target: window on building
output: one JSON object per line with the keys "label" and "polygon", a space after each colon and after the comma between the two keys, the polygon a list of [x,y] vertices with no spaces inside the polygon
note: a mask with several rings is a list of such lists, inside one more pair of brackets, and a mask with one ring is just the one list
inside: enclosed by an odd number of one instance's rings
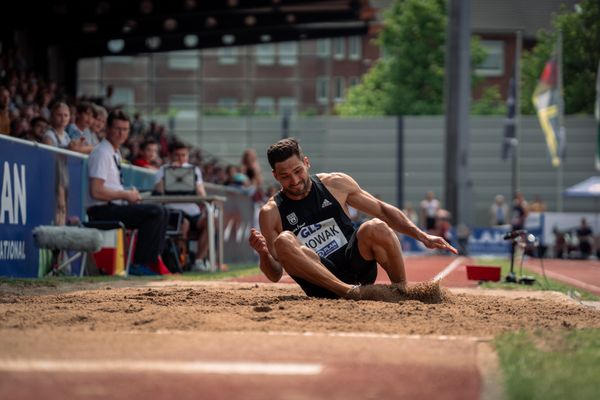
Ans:
{"label": "window on building", "polygon": [[199,67],[199,60],[198,53],[195,49],[191,51],[176,51],[168,52],[168,68],[175,70],[197,70]]}
{"label": "window on building", "polygon": [[328,77],[327,77],[322,76],[317,78],[316,83],[316,98],[317,102],[322,103],[326,103],[328,102],[329,92],[329,81]]}
{"label": "window on building", "polygon": [[296,114],[297,110],[297,102],[295,98],[291,97],[280,97],[278,100],[278,109],[280,114],[283,115],[292,115]]}
{"label": "window on building", "polygon": [[237,64],[238,56],[238,47],[222,47],[218,49],[218,54],[219,64],[224,65],[230,65]]}
{"label": "window on building", "polygon": [[219,98],[218,101],[218,107],[222,109],[233,110],[237,109],[238,100],[235,98],[225,97],[227,98]]}
{"label": "window on building", "polygon": [[362,55],[362,38],[359,36],[353,36],[348,38],[348,44],[349,58],[353,60],[357,60],[361,59]]}
{"label": "window on building", "polygon": [[260,44],[255,47],[256,63],[259,65],[273,65],[275,62],[275,45],[271,43],[265,44]]}
{"label": "window on building", "polygon": [[326,58],[330,56],[331,54],[331,40],[327,38],[328,39],[319,39],[316,41],[317,51],[317,56],[321,58]]}
{"label": "window on building", "polygon": [[274,113],[275,109],[275,102],[273,98],[271,97],[258,97],[255,101],[255,112],[261,114],[268,114],[270,115]]}
{"label": "window on building", "polygon": [[349,78],[349,86],[354,86],[360,83],[360,78],[354,76]]}
{"label": "window on building", "polygon": [[115,85],[113,93],[111,100],[112,104],[117,104],[122,105],[128,107],[134,105],[135,101],[135,96],[133,88],[127,87],[119,87]]}
{"label": "window on building", "polygon": [[345,58],[345,38],[341,37],[337,38],[333,38],[333,53],[334,59],[336,59],[340,60]]}
{"label": "window on building", "polygon": [[483,40],[480,42],[487,54],[487,56],[481,64],[477,66],[476,71],[477,75],[484,76],[500,76],[504,74],[504,41],[499,41]]}
{"label": "window on building", "polygon": [[345,79],[342,77],[335,77],[334,80],[334,101],[339,102],[343,101],[345,89]]}
{"label": "window on building", "polygon": [[279,64],[287,66],[296,65],[297,63],[298,50],[298,46],[297,42],[283,42],[278,44]]}

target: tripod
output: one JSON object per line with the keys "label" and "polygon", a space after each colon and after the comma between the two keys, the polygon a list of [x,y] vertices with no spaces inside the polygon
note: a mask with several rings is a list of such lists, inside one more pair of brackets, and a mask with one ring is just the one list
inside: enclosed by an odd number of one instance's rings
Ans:
{"label": "tripod", "polygon": [[[522,271],[523,263],[525,255],[525,249],[527,245],[537,246],[538,244],[537,240],[533,234],[528,234],[528,230],[514,230],[504,235],[504,240],[511,240],[511,250],[510,271],[505,278],[505,282],[510,283],[515,283],[531,285],[535,282],[535,278],[530,276],[523,276]],[[520,277],[518,280],[514,270],[514,260],[517,247],[522,248],[522,253],[520,265]]]}

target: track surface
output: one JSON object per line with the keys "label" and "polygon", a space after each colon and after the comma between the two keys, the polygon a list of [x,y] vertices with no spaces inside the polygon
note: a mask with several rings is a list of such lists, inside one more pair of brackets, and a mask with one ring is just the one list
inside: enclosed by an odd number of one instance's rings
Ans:
{"label": "track surface", "polygon": [[[85,291],[49,296],[47,310],[55,310],[45,318],[20,319],[18,312],[36,306],[34,301],[6,292],[0,286],[0,300],[5,299],[0,311],[0,399],[101,399],[105,398],[143,400],[167,398],[196,399],[316,399],[463,399],[496,398],[498,382],[486,378],[496,369],[494,355],[489,349],[490,336],[471,335],[451,336],[441,334],[419,335],[374,332],[364,327],[354,331],[329,329],[325,331],[291,330],[213,329],[210,324],[184,330],[160,329],[160,312],[147,328],[86,322],[82,311],[67,319],[70,323],[52,322],[62,312],[72,312],[73,302],[85,302],[89,308],[94,298]],[[442,284],[452,288],[474,288],[478,284],[467,280],[464,265],[469,261],[440,256],[408,258],[407,275],[410,282],[431,279],[453,264]],[[137,304],[151,300],[160,306],[168,298],[160,298],[161,286],[150,283],[144,292],[120,295],[120,287],[107,291],[118,299],[137,299]],[[299,305],[297,286],[291,285],[276,285],[278,291],[290,291],[285,310],[271,311],[284,314]],[[552,266],[547,263],[547,269],[560,273],[579,271],[594,273],[595,264],[587,266]],[[335,315],[330,307],[344,307],[343,303],[321,301],[314,312]],[[102,304],[97,312],[116,318],[124,312]],[[176,305],[178,313],[197,312],[193,301]],[[374,304],[352,305],[359,323],[361,314],[373,308]],[[202,311],[227,317],[227,309],[212,310],[210,306]],[[176,298],[186,299],[185,288],[169,292]],[[445,317],[435,308],[424,307],[432,311],[431,318]],[[259,276],[242,279],[247,282],[262,282],[265,278]],[[519,294],[511,294],[518,297],[514,303],[530,304]],[[585,280],[587,275],[572,274],[572,279]],[[174,306],[165,305],[155,309],[166,312]],[[49,291],[41,290],[38,296],[45,300]],[[399,313],[398,318],[414,319],[412,315]],[[380,270],[379,282],[387,282],[385,274]],[[169,282],[186,288],[186,282]],[[245,309],[252,306],[245,302],[241,307]],[[240,320],[240,313],[231,316]],[[247,292],[244,302],[252,295]]]}

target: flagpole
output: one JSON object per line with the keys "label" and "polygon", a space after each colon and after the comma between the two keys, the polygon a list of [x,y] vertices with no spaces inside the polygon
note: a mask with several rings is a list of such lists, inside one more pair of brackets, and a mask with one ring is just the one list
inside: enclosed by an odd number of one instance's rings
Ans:
{"label": "flagpole", "polygon": [[[564,113],[563,90],[563,78],[562,74],[563,68],[562,66],[563,62],[563,54],[562,47],[563,43],[562,30],[558,30],[557,47],[557,66],[558,94],[559,92],[558,101],[558,121],[559,137],[563,134],[564,126]],[[557,155],[559,157],[560,161],[557,171],[557,212],[563,212],[563,206],[562,191],[563,183],[563,167],[564,159],[561,154],[558,154],[561,150],[557,147]]]}
{"label": "flagpole", "polygon": [[520,110],[521,92],[521,62],[522,40],[522,31],[517,29],[516,36],[515,63],[515,77],[514,75],[515,92],[515,143],[512,154],[512,199],[514,199],[517,192],[520,191],[520,160],[519,156],[520,142],[520,130],[521,114]]}

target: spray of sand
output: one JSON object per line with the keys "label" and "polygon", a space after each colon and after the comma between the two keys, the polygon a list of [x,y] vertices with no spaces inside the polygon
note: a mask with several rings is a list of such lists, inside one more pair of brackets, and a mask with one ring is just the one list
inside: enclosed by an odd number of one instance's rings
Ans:
{"label": "spray of sand", "polygon": [[435,304],[450,301],[450,295],[447,290],[441,288],[438,281],[426,281],[407,286],[406,292],[393,285],[384,285],[378,284],[361,286],[359,289],[360,295],[360,300],[380,301],[389,302],[401,302],[410,300],[414,300],[430,304]]}

